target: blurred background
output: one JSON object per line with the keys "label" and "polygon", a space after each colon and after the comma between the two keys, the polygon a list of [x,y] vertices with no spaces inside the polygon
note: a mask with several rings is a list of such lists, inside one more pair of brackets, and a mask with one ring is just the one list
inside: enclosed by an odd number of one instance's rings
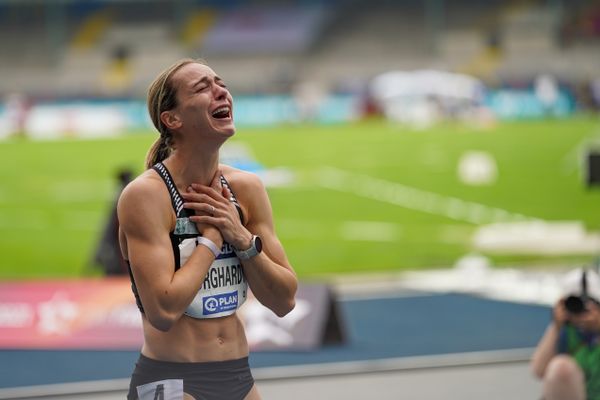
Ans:
{"label": "blurred background", "polygon": [[[43,313],[35,301],[48,301],[41,295],[26,305],[18,300],[31,295],[33,283],[53,284],[46,294],[54,301],[64,301],[64,283],[81,288],[106,276],[126,283],[115,243],[114,205],[122,186],[142,171],[145,153],[157,136],[146,112],[145,98],[148,85],[160,71],[182,57],[202,58],[224,79],[233,95],[237,133],[223,148],[221,161],[259,174],[269,191],[279,236],[302,282],[325,286],[348,327],[349,346],[362,340],[360,313],[353,305],[361,298],[408,298],[407,293],[434,294],[468,294],[469,301],[498,301],[525,306],[536,315],[535,324],[517,328],[528,333],[521,342],[504,341],[513,333],[499,332],[475,351],[534,347],[547,321],[547,306],[557,298],[559,276],[568,269],[584,265],[595,266],[600,252],[600,116],[600,2],[589,0],[491,0],[333,0],[329,1],[147,0],[0,0],[0,277],[5,295],[0,301],[0,326],[6,338],[39,328]],[[4,341],[2,355],[14,364],[33,356],[17,350],[55,348],[45,340],[56,331],[43,329],[30,341]],[[40,381],[23,374],[1,385],[7,387],[90,379],[65,375]],[[422,343],[425,353],[459,353],[474,350],[466,347],[432,349],[431,343]],[[483,308],[471,317],[490,329],[489,310]],[[418,316],[441,308],[426,303],[409,307]],[[505,320],[508,325],[519,315],[531,322],[530,315],[517,308]],[[406,317],[389,304],[380,306],[400,320]],[[62,308],[61,320],[77,320],[76,313]],[[286,363],[284,356],[278,362],[257,361],[265,366]],[[61,346],[74,347],[61,335]],[[516,357],[523,363],[530,353]],[[120,372],[110,378],[128,377]]]}

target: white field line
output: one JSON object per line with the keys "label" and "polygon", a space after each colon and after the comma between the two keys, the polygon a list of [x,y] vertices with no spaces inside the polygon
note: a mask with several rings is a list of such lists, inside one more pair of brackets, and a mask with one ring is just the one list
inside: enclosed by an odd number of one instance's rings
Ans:
{"label": "white field line", "polygon": [[398,240],[401,230],[398,225],[386,222],[376,221],[345,221],[340,228],[340,234],[342,238],[348,241],[357,241],[394,242]]}
{"label": "white field line", "polygon": [[109,179],[98,179],[96,180],[64,180],[54,183],[52,187],[48,189],[48,195],[55,201],[61,203],[77,203],[95,201],[113,201],[118,193],[119,188],[117,180]]}
{"label": "white field line", "polygon": [[101,215],[100,224],[96,222],[98,219],[98,214],[94,212],[73,210],[60,214],[60,219],[56,220],[48,210],[34,209],[12,209],[10,214],[3,214],[0,219],[0,231],[9,230],[17,232],[32,231],[42,231],[50,229],[52,227],[59,227],[63,229],[74,231],[90,232],[97,231],[102,228],[108,214],[108,211]]}
{"label": "white field line", "polygon": [[477,203],[463,200],[455,197],[446,196],[373,177],[363,174],[358,174],[331,167],[323,167],[318,171],[317,183],[322,187],[356,195],[386,203],[400,206],[409,209],[450,218],[454,220],[468,222],[478,225],[501,222],[534,221],[539,221],[540,219]]}

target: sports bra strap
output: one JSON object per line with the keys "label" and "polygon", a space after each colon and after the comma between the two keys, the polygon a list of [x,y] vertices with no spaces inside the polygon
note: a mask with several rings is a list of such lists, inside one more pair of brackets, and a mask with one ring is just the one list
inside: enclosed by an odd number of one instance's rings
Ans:
{"label": "sports bra strap", "polygon": [[244,216],[240,205],[237,199],[233,190],[223,175],[221,175],[220,180],[220,181],[223,187],[224,186],[228,188],[231,194],[231,198],[229,200],[235,205],[239,215],[241,221],[243,225],[244,223]]}
{"label": "sports bra strap", "polygon": [[177,189],[169,172],[162,162],[160,162],[155,164],[152,168],[159,174],[165,183],[167,187],[170,194],[172,204],[176,214],[176,216],[180,216],[180,214],[183,209],[183,200]]}

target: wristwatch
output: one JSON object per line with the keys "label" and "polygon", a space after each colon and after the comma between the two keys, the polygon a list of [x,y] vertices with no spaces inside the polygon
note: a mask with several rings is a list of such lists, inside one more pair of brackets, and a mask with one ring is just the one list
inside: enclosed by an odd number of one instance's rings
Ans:
{"label": "wristwatch", "polygon": [[254,234],[251,240],[251,244],[249,248],[245,250],[239,250],[234,248],[236,254],[239,259],[243,260],[247,260],[261,253],[262,251],[262,242],[260,237]]}

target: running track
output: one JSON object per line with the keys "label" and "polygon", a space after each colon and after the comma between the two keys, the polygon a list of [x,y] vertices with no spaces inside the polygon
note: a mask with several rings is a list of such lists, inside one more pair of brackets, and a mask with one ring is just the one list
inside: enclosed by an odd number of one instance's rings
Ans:
{"label": "running track", "polygon": [[[475,368],[469,375],[472,379],[486,372],[486,365],[502,365],[511,373],[520,375],[527,373],[526,362],[547,324],[550,312],[548,307],[492,300],[464,294],[438,294],[402,290],[375,295],[356,295],[340,296],[338,300],[348,339],[347,344],[326,347],[314,352],[261,352],[251,354],[251,364],[258,380],[270,381],[296,379],[330,379],[320,383],[343,381],[343,376],[366,376],[371,372],[371,378],[385,380],[402,370],[404,378],[421,370],[433,368],[439,372],[452,367],[444,376],[449,376]],[[36,351],[0,350],[0,398],[11,398],[23,387],[52,384],[112,380],[122,386],[129,375],[138,354],[136,351]],[[354,377],[347,382],[348,387],[361,379]],[[265,384],[263,391],[267,394],[270,386]],[[392,380],[400,382],[402,378],[396,377]]]}

